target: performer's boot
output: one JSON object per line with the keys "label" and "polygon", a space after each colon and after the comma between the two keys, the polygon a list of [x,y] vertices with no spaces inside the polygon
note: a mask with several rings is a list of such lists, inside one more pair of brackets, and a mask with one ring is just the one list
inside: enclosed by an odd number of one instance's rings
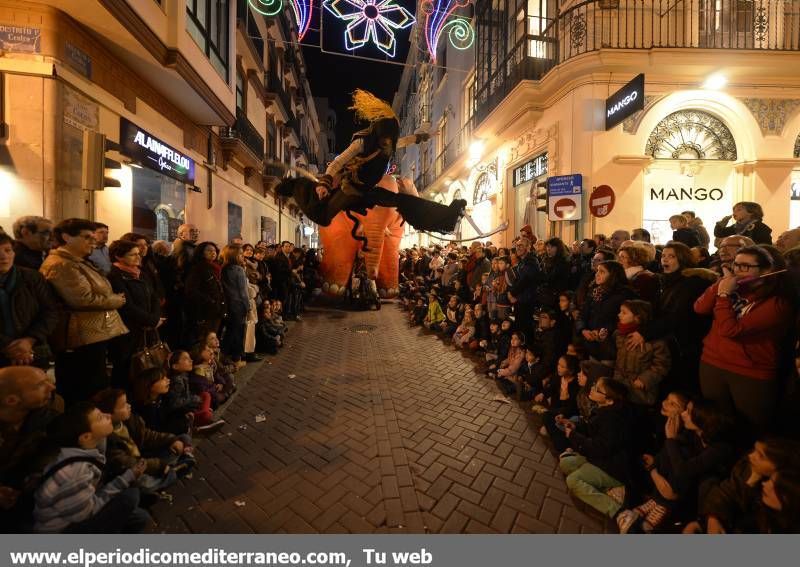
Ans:
{"label": "performer's boot", "polygon": [[284,178],[276,188],[276,193],[283,197],[293,197],[297,204],[308,218],[320,226],[329,226],[333,219],[339,212],[349,209],[358,202],[358,198],[346,194],[342,191],[337,189],[324,199],[320,200],[316,193],[316,183],[308,178]]}
{"label": "performer's boot", "polygon": [[430,231],[444,233],[450,233],[454,232],[458,224],[465,214],[466,200],[460,199],[455,200],[448,206],[411,195],[398,194],[397,210],[406,222],[418,230]]}

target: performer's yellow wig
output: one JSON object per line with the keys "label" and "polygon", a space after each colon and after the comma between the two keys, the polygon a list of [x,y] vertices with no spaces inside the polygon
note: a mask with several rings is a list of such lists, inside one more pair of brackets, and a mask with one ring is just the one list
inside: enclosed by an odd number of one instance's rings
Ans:
{"label": "performer's yellow wig", "polygon": [[370,93],[361,89],[356,89],[353,94],[353,105],[348,109],[354,110],[357,118],[371,122],[381,119],[392,118],[397,120],[397,117],[390,105],[386,102]]}

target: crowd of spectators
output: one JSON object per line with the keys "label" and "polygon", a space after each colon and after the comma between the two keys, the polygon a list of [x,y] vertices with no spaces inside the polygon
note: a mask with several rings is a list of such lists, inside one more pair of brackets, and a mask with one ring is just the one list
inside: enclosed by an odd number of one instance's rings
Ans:
{"label": "crowd of spectators", "polygon": [[559,237],[538,239],[527,225],[508,248],[475,241],[468,247],[452,243],[407,249],[400,253],[401,301],[411,324],[432,331],[476,360],[488,378],[496,381],[506,400],[517,399],[540,423],[540,433],[550,441],[571,494],[604,515],[621,532],[723,533],[727,532],[796,533],[800,527],[800,488],[798,302],[800,295],[800,228],[780,234],[774,247],[759,204],[743,201],[713,227],[715,253],[709,253],[710,236],[692,211],[670,217],[674,237],[666,245],[653,245],[647,229],[617,230],[608,238],[601,234],[566,245]]}
{"label": "crowd of spectators", "polygon": [[76,217],[55,224],[46,218],[29,216],[15,221],[12,235],[0,230],[0,526],[2,532],[87,533],[129,533],[143,531],[149,519],[147,506],[168,495],[164,490],[197,467],[191,436],[210,434],[226,425],[216,412],[237,388],[237,372],[247,364],[277,353],[284,344],[288,320],[299,320],[312,289],[319,286],[317,252],[288,243],[247,245],[238,237],[222,247],[200,239],[200,231],[190,223],[179,226],[175,242],[153,241],[143,234],[128,233],[109,243],[109,226]]}

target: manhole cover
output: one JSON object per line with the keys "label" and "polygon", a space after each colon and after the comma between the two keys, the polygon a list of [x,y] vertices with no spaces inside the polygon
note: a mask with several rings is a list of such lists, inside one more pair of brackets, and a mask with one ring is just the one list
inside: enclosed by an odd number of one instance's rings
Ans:
{"label": "manhole cover", "polygon": [[365,324],[357,325],[350,327],[350,331],[357,334],[367,334],[371,333],[377,329],[377,326],[373,325]]}

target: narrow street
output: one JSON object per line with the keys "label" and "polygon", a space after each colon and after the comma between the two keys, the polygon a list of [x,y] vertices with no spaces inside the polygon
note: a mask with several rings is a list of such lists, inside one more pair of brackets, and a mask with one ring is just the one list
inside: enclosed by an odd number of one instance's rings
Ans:
{"label": "narrow street", "polygon": [[211,438],[198,441],[199,467],[192,478],[173,488],[173,503],[160,502],[153,510],[158,532],[291,533],[593,533],[603,530],[604,522],[594,513],[575,507],[552,454],[519,404],[495,401],[497,386],[475,370],[476,363],[429,333],[408,327],[403,312],[391,302],[377,312],[344,312],[321,308],[310,308],[302,322],[292,324],[285,349],[276,357],[270,357],[246,380],[224,414],[229,425]]}

